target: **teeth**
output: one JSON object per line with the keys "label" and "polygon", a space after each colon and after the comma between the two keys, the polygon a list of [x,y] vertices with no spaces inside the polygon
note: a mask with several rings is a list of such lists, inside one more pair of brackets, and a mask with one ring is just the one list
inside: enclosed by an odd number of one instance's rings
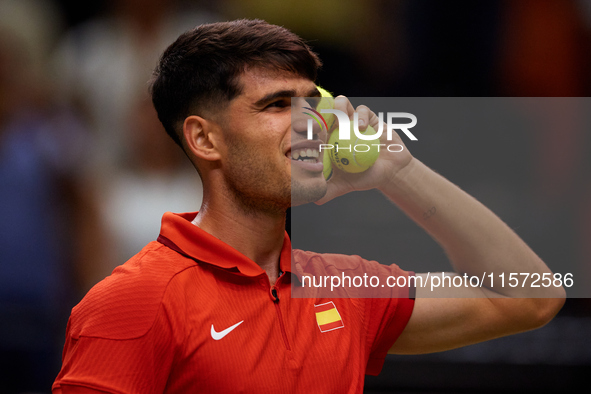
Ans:
{"label": "teeth", "polygon": [[299,160],[312,162],[316,162],[316,160],[319,156],[319,153],[317,149],[309,148],[307,149],[302,149],[298,151],[292,151],[292,159],[295,160]]}

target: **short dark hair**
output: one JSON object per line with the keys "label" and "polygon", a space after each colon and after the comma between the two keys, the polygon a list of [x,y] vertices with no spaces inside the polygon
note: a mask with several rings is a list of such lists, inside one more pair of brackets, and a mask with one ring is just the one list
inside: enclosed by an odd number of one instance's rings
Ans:
{"label": "short dark hair", "polygon": [[285,28],[270,24],[262,20],[242,20],[204,24],[184,33],[164,51],[153,74],[150,89],[154,106],[166,131],[178,145],[184,148],[182,142],[182,123],[186,117],[192,114],[201,115],[224,107],[231,100],[240,94],[242,89],[238,82],[241,74],[248,67],[272,68],[287,71],[315,81],[321,62],[304,40]]}

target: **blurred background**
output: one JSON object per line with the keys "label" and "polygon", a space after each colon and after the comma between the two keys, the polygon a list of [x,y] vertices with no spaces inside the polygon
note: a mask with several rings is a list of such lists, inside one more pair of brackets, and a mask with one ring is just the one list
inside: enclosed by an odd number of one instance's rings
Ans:
{"label": "blurred background", "polygon": [[[307,39],[325,63],[317,82],[330,91],[353,97],[585,97],[591,94],[591,0],[324,0],[277,1],[269,0],[0,0],[0,381],[2,393],[47,393],[58,371],[68,314],[88,289],[158,236],[161,213],[198,210],[201,202],[201,183],[188,161],[167,137],[154,113],[147,92],[147,82],[161,52],[180,33],[201,23],[241,18],[260,18],[287,27]],[[567,107],[557,120],[553,111],[540,112],[539,128],[513,137],[517,147],[500,159],[513,165],[494,166],[499,157],[448,155],[446,148],[459,145],[456,138],[439,138],[412,153],[457,184],[476,195],[511,224],[542,258],[555,264],[568,260],[588,270],[591,254],[591,136],[585,129],[564,126],[570,119]],[[366,392],[572,392],[583,381],[591,363],[591,303],[586,299],[570,299],[557,319],[540,330],[440,354],[408,357],[389,356],[379,378],[368,377]],[[412,270],[413,249],[423,259],[442,259],[437,246],[425,246],[423,236],[402,215],[391,214],[398,229],[400,256],[393,257],[403,268]],[[469,140],[476,146],[495,141],[495,137],[475,130]],[[345,198],[338,209],[353,209]],[[314,215],[314,206],[300,213]]]}

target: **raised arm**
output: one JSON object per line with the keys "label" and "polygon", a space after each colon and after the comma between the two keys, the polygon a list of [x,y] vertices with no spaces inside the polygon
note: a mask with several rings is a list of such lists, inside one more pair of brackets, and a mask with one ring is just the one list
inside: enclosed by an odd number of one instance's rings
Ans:
{"label": "raised arm", "polygon": [[[564,304],[565,292],[563,286],[532,287],[532,279],[545,277],[553,279],[551,271],[537,255],[497,216],[475,199],[413,157],[406,147],[400,153],[381,152],[378,162],[365,173],[357,174],[337,173],[330,182],[327,195],[318,204],[353,190],[378,189],[432,236],[444,248],[455,271],[449,275],[475,276],[488,279],[483,286],[441,286],[441,282],[431,283],[433,276],[422,275],[424,282],[417,281],[417,298],[412,316],[404,332],[391,349],[392,353],[425,353],[446,350],[539,327],[552,319]],[[366,107],[358,107],[357,111],[360,119],[375,127],[378,121],[377,116]],[[335,107],[352,115],[353,107],[345,97],[335,99]],[[511,273],[519,275],[519,286],[511,287],[507,281]],[[499,282],[499,274],[506,274],[504,286]],[[396,140],[389,142],[404,145],[402,140],[395,135]],[[490,288],[490,273],[497,283]]]}
{"label": "raised arm", "polygon": [[[404,333],[392,348],[392,352],[409,353],[421,353],[445,350],[539,327],[551,320],[564,304],[565,290],[562,286],[532,287],[532,277],[552,277],[551,272],[541,259],[499,218],[475,199],[413,157],[408,165],[396,173],[380,189],[410,217],[427,231],[444,249],[457,274],[485,278],[484,287],[460,286],[445,286],[432,287],[430,282],[417,287],[417,299],[413,316]],[[511,287],[506,280],[502,287],[498,275],[504,273],[509,279],[510,273],[519,274],[519,286]],[[488,278],[492,274],[497,284],[491,287]]]}

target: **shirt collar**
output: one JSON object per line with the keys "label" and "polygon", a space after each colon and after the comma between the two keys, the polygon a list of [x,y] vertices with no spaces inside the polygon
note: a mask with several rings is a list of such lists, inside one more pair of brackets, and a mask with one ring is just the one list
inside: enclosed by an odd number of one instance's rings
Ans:
{"label": "shirt collar", "polygon": [[[256,276],[266,273],[259,265],[235,249],[192,223],[198,212],[184,213],[177,214],[168,212],[163,215],[158,242],[163,244],[189,258],[227,269],[236,269],[242,274],[248,276]],[[284,272],[291,272],[291,261],[292,255],[290,239],[286,231],[280,257],[280,270]]]}

